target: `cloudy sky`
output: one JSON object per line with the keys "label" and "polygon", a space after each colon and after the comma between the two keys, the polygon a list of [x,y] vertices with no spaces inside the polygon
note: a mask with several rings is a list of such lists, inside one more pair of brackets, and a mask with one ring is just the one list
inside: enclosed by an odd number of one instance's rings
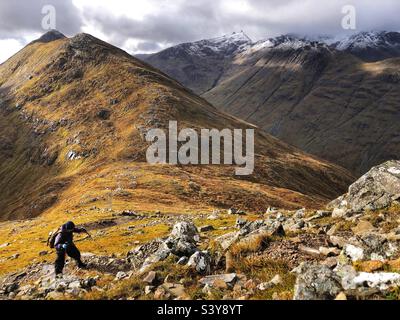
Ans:
{"label": "cloudy sky", "polygon": [[25,45],[45,32],[42,23],[44,16],[42,10],[45,5],[52,5],[56,10],[56,28],[68,37],[80,32],[86,32],[119,46],[131,53],[155,52],[175,44],[223,35],[242,30],[255,41],[286,33],[338,35],[345,33],[341,25],[343,17],[342,8],[346,5],[353,5],[356,9],[356,31],[375,30],[400,30],[400,0],[224,0],[54,0],[0,0],[0,62],[4,61]]}

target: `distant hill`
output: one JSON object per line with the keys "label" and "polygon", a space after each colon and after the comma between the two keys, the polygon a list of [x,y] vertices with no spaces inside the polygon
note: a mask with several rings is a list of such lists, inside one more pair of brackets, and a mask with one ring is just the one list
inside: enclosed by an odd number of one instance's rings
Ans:
{"label": "distant hill", "polygon": [[[177,46],[143,58],[184,84],[211,102],[219,109],[245,120],[256,124],[278,138],[305,151],[343,166],[357,175],[364,173],[373,166],[392,159],[397,159],[400,152],[400,141],[398,133],[400,116],[399,102],[400,70],[400,34],[395,32],[363,32],[338,41],[325,37],[316,37],[317,40],[291,35],[282,36],[252,43],[247,41],[233,54],[223,54],[219,58],[212,54],[207,58],[199,48],[193,52],[183,48],[193,46],[198,47],[207,41]],[[211,79],[206,87],[201,79]]]}

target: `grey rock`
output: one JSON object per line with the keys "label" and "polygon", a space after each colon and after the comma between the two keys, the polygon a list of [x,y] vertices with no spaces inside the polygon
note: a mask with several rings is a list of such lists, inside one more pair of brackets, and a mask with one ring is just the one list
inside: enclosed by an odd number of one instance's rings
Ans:
{"label": "grey rock", "polygon": [[187,263],[189,259],[188,257],[184,256],[180,258],[177,263],[179,265],[183,265],[187,264]]}
{"label": "grey rock", "polygon": [[227,274],[213,275],[205,277],[199,280],[199,283],[207,287],[211,287],[214,285],[215,281],[221,281],[225,283],[229,286],[233,286],[234,284],[237,280],[237,274],[233,273],[229,274]]}
{"label": "grey rock", "polygon": [[214,229],[214,227],[210,225],[205,226],[199,227],[198,231],[201,233],[210,232],[208,231],[213,231]]}
{"label": "grey rock", "polygon": [[389,161],[381,165],[375,167],[350,186],[347,194],[330,203],[328,207],[346,210],[349,209],[355,212],[370,210],[376,210],[388,207],[399,198],[400,190],[400,161]]}
{"label": "grey rock", "polygon": [[197,272],[201,274],[209,274],[211,271],[211,257],[208,251],[199,251],[195,253],[189,258],[189,260],[187,266],[193,268]]}
{"label": "grey rock", "polygon": [[342,291],[341,280],[329,267],[311,263],[303,263],[294,271],[298,274],[294,291],[294,300],[333,300]]}
{"label": "grey rock", "polygon": [[197,236],[198,236],[197,228],[196,227],[193,223],[189,222],[180,222],[176,224],[175,224],[171,233],[171,236],[177,238],[185,238],[192,239]]}

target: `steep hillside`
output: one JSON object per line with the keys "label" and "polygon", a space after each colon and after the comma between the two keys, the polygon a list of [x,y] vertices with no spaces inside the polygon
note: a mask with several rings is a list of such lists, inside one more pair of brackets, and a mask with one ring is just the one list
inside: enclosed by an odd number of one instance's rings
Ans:
{"label": "steep hillside", "polygon": [[[400,77],[399,58],[395,58],[373,62],[366,62],[358,57],[369,61],[390,57],[399,57],[397,33],[381,32],[383,33],[363,33],[355,35],[333,44],[315,41],[293,36],[283,36],[253,43],[230,59],[230,65],[225,61],[225,70],[213,88],[201,95],[221,110],[257,125],[276,137],[305,151],[343,166],[358,175],[364,173],[371,167],[387,160],[398,158],[400,147],[398,135],[399,111],[399,94]],[[169,60],[163,60],[163,65],[159,63],[161,69],[168,73]],[[185,78],[185,83],[196,91],[195,80],[189,84]],[[176,71],[173,75],[179,81],[183,80]],[[193,71],[197,64],[194,58]],[[151,64],[153,58],[146,58]],[[174,65],[175,70],[181,67]],[[194,72],[193,79],[197,78]]]}
{"label": "steep hillside", "polygon": [[156,54],[148,55],[138,55],[139,58],[149,63],[153,66],[163,71],[174,79],[178,79],[183,85],[193,90],[198,94],[202,94],[213,88],[219,81],[229,67],[234,56],[240,52],[242,52],[250,46],[251,41],[243,32],[208,40],[203,40],[196,42],[183,44],[169,48]]}
{"label": "steep hillside", "polygon": [[380,32],[362,32],[345,38],[336,43],[332,46],[338,50],[348,52],[368,62],[374,62],[385,59],[391,58],[400,57],[400,32],[389,32],[384,31]]}
{"label": "steep hillside", "polygon": [[149,166],[144,158],[148,145],[143,136],[150,128],[167,128],[169,120],[177,120],[181,128],[247,128],[251,126],[219,112],[215,108],[160,72],[144,64],[122,51],[87,34],[81,34],[69,39],[51,33],[32,43],[1,66],[0,71],[2,102],[0,136],[2,140],[0,174],[1,182],[0,203],[2,219],[34,217],[45,211],[68,210],[86,203],[106,202],[115,192],[127,208],[172,211],[234,206],[256,210],[264,209],[269,205],[278,205],[286,207],[316,206],[333,198],[344,190],[353,178],[344,170],[313,158],[257,130],[256,145],[256,169],[254,175],[244,179],[235,178],[233,166],[205,166],[183,167]]}

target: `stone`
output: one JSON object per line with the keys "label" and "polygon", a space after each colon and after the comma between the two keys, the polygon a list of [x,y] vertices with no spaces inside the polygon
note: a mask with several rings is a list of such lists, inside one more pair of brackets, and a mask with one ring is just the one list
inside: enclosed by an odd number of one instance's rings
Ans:
{"label": "stone", "polygon": [[244,285],[244,289],[245,288],[248,290],[256,289],[257,287],[257,283],[252,279],[248,280]]}
{"label": "stone", "polygon": [[218,244],[219,243],[223,250],[226,250],[230,248],[233,244],[239,240],[239,233],[237,232],[231,232],[233,233],[229,233],[216,238],[215,240]]}
{"label": "stone", "polygon": [[346,301],[347,299],[347,297],[345,293],[344,292],[340,292],[342,293],[339,293],[335,299],[335,300],[340,301]]}
{"label": "stone", "polygon": [[334,236],[330,236],[329,240],[332,245],[337,247],[339,248],[343,248],[347,243],[346,239],[342,238],[343,237]]}
{"label": "stone", "polygon": [[157,273],[155,271],[151,271],[145,276],[147,277],[143,278],[143,282],[144,282],[150,285],[154,285],[156,283],[157,279]]}
{"label": "stone", "polygon": [[198,251],[192,255],[189,259],[187,266],[194,269],[197,272],[201,274],[209,274],[211,271],[211,257],[208,251]]}
{"label": "stone", "polygon": [[186,265],[188,262],[189,258],[185,256],[184,256],[180,258],[177,263],[179,265]]}
{"label": "stone", "polygon": [[154,286],[146,286],[144,290],[146,296],[147,295],[148,295],[152,293],[155,288]]}
{"label": "stone", "polygon": [[345,209],[335,208],[332,213],[332,218],[342,218],[346,216],[347,211]]}
{"label": "stone", "polygon": [[260,291],[265,291],[272,288],[273,287],[275,286],[273,284],[269,282],[264,282],[266,283],[262,283],[257,286],[257,289]]}
{"label": "stone", "polygon": [[330,227],[326,234],[329,236],[333,236],[337,234],[340,229],[340,225],[338,224],[334,224],[334,225]]}
{"label": "stone", "polygon": [[375,229],[373,225],[370,222],[366,221],[360,221],[356,227],[352,228],[353,233],[356,235],[362,235],[373,232]]}
{"label": "stone", "polygon": [[360,261],[364,260],[364,249],[350,244],[346,244],[343,249],[343,251],[344,255],[350,258],[352,262]]}
{"label": "stone", "polygon": [[380,209],[386,208],[396,201],[400,192],[400,161],[389,161],[373,168],[350,186],[347,194],[337,199],[327,206],[330,207],[335,207],[342,209],[349,209],[355,212],[370,210],[374,211]]}
{"label": "stone", "polygon": [[68,288],[71,289],[75,289],[75,288],[79,289],[81,288],[81,284],[80,280],[75,280],[77,281],[74,281],[68,284]]}
{"label": "stone", "polygon": [[180,222],[176,224],[175,224],[171,233],[171,236],[177,238],[187,238],[191,239],[195,238],[198,234],[196,226],[193,223],[189,222]]}
{"label": "stone", "polygon": [[340,254],[340,250],[336,248],[332,248],[320,247],[319,250],[320,253],[325,256],[329,257],[338,256]]}
{"label": "stone", "polygon": [[46,296],[46,300],[64,300],[65,298],[63,293],[54,291],[49,292]]}
{"label": "stone", "polygon": [[168,283],[164,283],[162,286],[169,295],[175,297],[183,297],[187,295],[185,291],[185,287],[184,286],[180,284]]}
{"label": "stone", "polygon": [[214,229],[214,227],[210,225],[205,226],[199,227],[198,231],[201,233],[210,232],[208,231],[213,231]]}
{"label": "stone", "polygon": [[329,257],[320,263],[325,266],[326,266],[331,269],[334,269],[338,264],[338,258],[336,257]]}
{"label": "stone", "polygon": [[283,282],[283,280],[281,276],[279,275],[277,275],[269,282],[276,286],[282,284]]}
{"label": "stone", "polygon": [[330,300],[335,299],[338,294],[342,292],[341,279],[328,267],[312,263],[306,263],[302,263],[302,264],[294,270],[297,274],[297,277],[294,292],[294,300]]}
{"label": "stone", "polygon": [[117,273],[115,279],[115,281],[118,281],[128,278],[128,274],[124,272],[121,271]]}
{"label": "stone", "polygon": [[200,239],[196,226],[190,222],[180,222],[175,224],[169,238],[164,242],[168,249],[174,254],[180,257],[185,256],[189,256],[193,254],[197,251],[197,246],[196,244]]}
{"label": "stone", "polygon": [[301,245],[298,247],[299,251],[300,251],[309,255],[319,257],[321,254],[319,250],[317,249],[312,248]]}
{"label": "stone", "polygon": [[39,256],[44,256],[48,255],[48,251],[41,251],[40,253],[39,251]]}
{"label": "stone", "polygon": [[227,213],[230,215],[244,215],[244,212],[236,209],[234,208],[230,208]]}
{"label": "stone", "polygon": [[227,290],[228,288],[228,284],[224,281],[221,279],[216,279],[213,284],[213,287],[216,288],[223,290]]}
{"label": "stone", "polygon": [[237,279],[237,274],[233,273],[229,274],[227,274],[213,275],[205,277],[199,280],[199,283],[206,286],[212,287],[217,280],[226,283],[229,287],[233,287]]}
{"label": "stone", "polygon": [[279,212],[276,217],[276,220],[280,222],[284,222],[286,221],[286,217],[280,212]]}
{"label": "stone", "polygon": [[209,216],[208,215],[207,220],[208,220],[215,221],[213,220],[218,220],[219,218],[218,214],[213,214]]}
{"label": "stone", "polygon": [[0,245],[0,249],[3,248],[10,246],[10,243],[4,243]]}
{"label": "stone", "polygon": [[351,282],[351,288],[365,288],[366,286],[370,288],[376,289],[383,292],[391,288],[400,286],[400,274],[396,273],[387,273],[383,272],[379,273],[372,273],[360,272]]}
{"label": "stone", "polygon": [[302,219],[304,218],[306,213],[306,209],[304,208],[302,209],[301,209],[295,212],[297,213],[294,214],[294,218],[298,219]]}
{"label": "stone", "polygon": [[161,287],[158,287],[155,292],[154,295],[154,299],[156,300],[160,300],[169,299],[171,295],[167,292],[165,288]]}
{"label": "stone", "polygon": [[278,212],[278,208],[270,207],[268,207],[267,211],[266,209],[266,214],[274,214]]}
{"label": "stone", "polygon": [[197,246],[195,241],[189,241],[184,239],[171,237],[167,239],[165,243],[169,249],[170,249],[173,254],[179,257],[186,256],[190,256],[197,251]]}
{"label": "stone", "polygon": [[97,279],[95,278],[88,278],[81,281],[81,288],[85,289],[89,289],[89,291],[92,287],[96,286],[97,282]]}

